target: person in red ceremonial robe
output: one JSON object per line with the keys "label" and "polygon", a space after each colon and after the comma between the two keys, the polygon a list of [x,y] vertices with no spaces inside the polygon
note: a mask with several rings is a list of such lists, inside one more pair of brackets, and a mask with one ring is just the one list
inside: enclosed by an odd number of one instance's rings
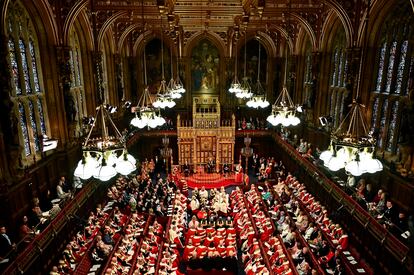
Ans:
{"label": "person in red ceremonial robe", "polygon": [[218,234],[217,233],[214,237],[214,243],[216,247],[221,243],[223,242],[223,245],[225,241],[224,237]]}
{"label": "person in red ceremonial robe", "polygon": [[228,257],[232,257],[232,255],[236,255],[237,253],[236,247],[233,245],[229,245],[231,246],[227,246],[226,249],[226,256]]}
{"label": "person in red ceremonial robe", "polygon": [[201,236],[195,235],[191,238],[190,237],[190,241],[191,239],[194,246],[199,246],[201,243],[203,238]]}
{"label": "person in red ceremonial robe", "polygon": [[212,243],[214,247],[214,238],[212,234],[210,233],[208,234],[207,235],[207,236],[204,241],[204,245],[207,247],[210,247]]}
{"label": "person in red ceremonial robe", "polygon": [[235,182],[237,183],[241,183],[243,180],[243,170],[241,162],[239,162],[239,165],[238,163],[236,167]]}
{"label": "person in red ceremonial robe", "polygon": [[206,227],[206,233],[207,235],[211,234],[213,238],[216,234],[216,230],[212,227],[208,227],[207,229]]}
{"label": "person in red ceremonial robe", "polygon": [[236,244],[236,240],[235,237],[231,236],[227,236],[227,239],[226,237],[225,242],[226,246],[231,246]]}
{"label": "person in red ceremonial robe", "polygon": [[207,216],[207,212],[205,208],[203,207],[197,214],[197,218],[200,220],[202,220],[206,218]]}
{"label": "person in red ceremonial robe", "polygon": [[226,247],[223,239],[221,239],[221,241],[217,244],[219,245],[216,245],[218,253],[219,253],[222,258],[226,257],[227,253],[227,247]]}
{"label": "person in red ceremonial robe", "polygon": [[207,254],[208,248],[202,244],[200,245],[196,248],[197,253],[197,257],[201,259],[202,258],[204,258]]}
{"label": "person in red ceremonial robe", "polygon": [[348,242],[349,244],[348,235],[344,233],[340,238],[339,237],[338,244],[339,244],[338,249],[345,250],[348,248]]}
{"label": "person in red ceremonial robe", "polygon": [[186,238],[187,242],[188,240],[193,238],[194,237],[196,233],[196,229],[194,228],[189,228],[186,234]]}
{"label": "person in red ceremonial robe", "polygon": [[248,175],[246,173],[244,176],[244,180],[243,181],[245,186],[249,186],[249,184],[250,180]]}
{"label": "person in red ceremonial robe", "polygon": [[182,257],[184,261],[188,261],[189,260],[190,256],[196,248],[197,247],[193,246],[192,241],[193,240],[189,239],[187,244],[184,250],[183,255]]}

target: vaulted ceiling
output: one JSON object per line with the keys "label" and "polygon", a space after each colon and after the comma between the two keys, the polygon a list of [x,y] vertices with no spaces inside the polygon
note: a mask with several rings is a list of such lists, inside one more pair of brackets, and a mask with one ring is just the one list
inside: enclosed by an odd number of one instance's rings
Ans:
{"label": "vaulted ceiling", "polygon": [[142,33],[144,29],[159,33],[162,24],[165,33],[177,43],[184,45],[190,37],[199,32],[206,32],[213,33],[226,44],[231,41],[244,31],[259,31],[268,34],[269,38],[276,40],[279,35],[290,38],[293,44],[301,30],[309,36],[314,50],[318,49],[326,18],[334,14],[343,24],[349,38],[357,40],[358,33],[367,4],[367,0],[234,0],[64,0],[58,1],[48,0],[64,23],[78,9],[84,9],[91,19],[95,36],[98,40],[107,30],[111,29],[115,40],[124,42],[128,39],[134,43]]}

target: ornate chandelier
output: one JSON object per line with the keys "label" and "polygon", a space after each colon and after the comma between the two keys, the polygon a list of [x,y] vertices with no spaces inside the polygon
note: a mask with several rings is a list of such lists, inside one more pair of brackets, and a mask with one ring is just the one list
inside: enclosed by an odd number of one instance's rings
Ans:
{"label": "ornate chandelier", "polygon": [[132,109],[135,113],[135,117],[131,120],[130,124],[140,129],[146,127],[151,128],[155,128],[162,125],[166,122],[164,118],[160,115],[160,110],[154,106],[154,104],[151,99],[149,92],[148,87],[146,87],[136,107]]}
{"label": "ornate chandelier", "polygon": [[[146,127],[151,128],[155,128],[162,125],[167,121],[161,116],[159,108],[156,107],[152,101],[147,84],[146,56],[146,45],[144,47],[143,55],[144,71],[144,82],[145,88],[143,93],[140,98],[136,107],[131,109],[135,114],[135,117],[131,120],[130,124],[140,129]],[[144,38],[144,45],[145,45],[145,36]],[[143,15],[142,13],[142,18],[144,18]],[[143,26],[145,25],[143,21]],[[164,83],[165,86],[165,80]]]}
{"label": "ornate chandelier", "polygon": [[285,127],[298,125],[300,123],[300,119],[296,116],[297,108],[294,104],[288,93],[286,86],[284,84],[282,91],[272,106],[272,110],[271,114],[267,117],[267,121],[274,126],[276,126],[280,124]]}
{"label": "ornate chandelier", "polygon": [[[354,99],[349,112],[339,126],[331,135],[331,142],[329,148],[320,154],[320,159],[324,161],[324,165],[329,169],[333,171],[337,171],[343,168],[354,176],[359,176],[365,173],[375,173],[383,170],[383,166],[381,162],[375,158],[375,152],[376,140],[372,136],[368,129],[365,116],[363,110],[365,106],[359,103]],[[355,99],[358,99],[361,86],[362,67],[365,53],[367,48],[366,43],[370,5],[370,1],[368,1],[367,12],[364,36],[364,41],[360,59],[358,79]]]}
{"label": "ornate chandelier", "polygon": [[374,156],[376,140],[371,135],[368,131],[367,123],[366,123],[362,108],[366,107],[354,101],[351,106],[351,109],[339,126],[331,135],[331,143],[328,149],[320,154],[320,158],[324,163],[327,168],[333,171],[337,171],[343,168],[348,172],[355,176],[359,176],[365,173],[375,173],[383,169],[382,163],[377,159]]}
{"label": "ornate chandelier", "polygon": [[[134,157],[127,152],[125,139],[118,130],[111,118],[108,110],[107,110],[102,103],[97,109],[95,119],[85,141],[82,146],[83,155],[74,172],[74,176],[78,177],[84,180],[93,177],[102,181],[107,181],[119,173],[123,175],[127,175],[136,170],[136,161]],[[100,137],[91,138],[92,131],[95,128],[98,116],[100,116],[101,125],[102,129],[102,133]],[[114,131],[115,136],[109,136],[106,120],[108,120]]]}
{"label": "ornate chandelier", "polygon": [[[153,107],[162,109],[169,108],[173,108],[176,104],[173,100],[173,95],[175,90],[175,86],[173,78],[171,78],[172,83],[171,86],[167,86],[167,84],[165,80],[164,69],[164,51],[163,30],[162,13],[161,16],[161,58],[162,74],[162,78],[158,91],[156,99],[153,103]],[[171,70],[172,72],[172,67]]]}
{"label": "ornate chandelier", "polygon": [[[235,78],[229,90],[230,93],[234,93],[237,98],[244,99],[248,99],[252,97],[253,95],[250,84],[248,80],[247,73],[247,65],[246,67],[247,59],[247,30],[245,30],[245,34],[244,63],[244,76],[241,83],[238,83],[237,76],[237,70],[235,73]],[[237,67],[237,62],[236,64],[236,69]]]}
{"label": "ornate chandelier", "polygon": [[[288,54],[288,48],[287,43],[285,47],[286,51],[285,67],[284,76],[284,82],[282,90],[275,102],[272,106],[272,110],[271,114],[267,117],[267,121],[274,126],[276,126],[280,124],[285,127],[298,125],[300,123],[300,119],[296,116],[297,112],[301,110],[298,106],[295,105],[289,95],[288,91],[286,87],[287,74]],[[290,22],[290,1],[289,4],[289,10],[287,24],[287,33],[286,42],[290,40],[289,36]]]}
{"label": "ornate chandelier", "polygon": [[185,90],[181,81],[179,77],[178,69],[178,59],[177,62],[177,77],[174,81],[173,72],[173,59],[172,50],[170,50],[170,56],[171,66],[170,64],[171,72],[171,78],[167,86],[167,90],[171,96],[172,99],[177,99],[181,98],[183,93],[185,93]]}
{"label": "ornate chandelier", "polygon": [[237,59],[238,61],[237,52],[237,45],[235,45],[235,65],[234,74],[234,78],[231,84],[229,90],[228,88],[229,93],[236,94],[240,93],[241,91],[241,85],[238,79],[237,74]]}
{"label": "ornate chandelier", "polygon": [[261,47],[259,39],[258,42],[259,46],[258,63],[258,68],[257,81],[255,87],[255,92],[253,96],[246,104],[248,107],[253,108],[266,108],[270,105],[266,98],[266,93],[260,82],[260,71]]}

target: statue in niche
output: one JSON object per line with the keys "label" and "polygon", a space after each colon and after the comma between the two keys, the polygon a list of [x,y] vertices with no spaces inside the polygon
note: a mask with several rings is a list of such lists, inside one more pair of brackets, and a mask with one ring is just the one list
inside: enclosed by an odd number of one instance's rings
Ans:
{"label": "statue in niche", "polygon": [[198,45],[193,49],[192,56],[192,61],[191,65],[192,73],[192,91],[215,91],[218,86],[219,78],[219,56],[217,48],[211,44],[211,42],[205,39],[205,40],[200,41]]}

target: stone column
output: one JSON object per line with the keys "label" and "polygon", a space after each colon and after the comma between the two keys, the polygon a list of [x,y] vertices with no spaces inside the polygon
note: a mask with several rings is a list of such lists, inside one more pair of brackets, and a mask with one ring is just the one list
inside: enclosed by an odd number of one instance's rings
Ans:
{"label": "stone column", "polygon": [[56,46],[57,59],[58,71],[59,79],[58,77],[59,88],[64,98],[64,102],[66,118],[69,136],[69,139],[71,139],[75,136],[77,109],[76,99],[73,96],[70,91],[72,83],[72,70],[70,62],[70,56],[71,48],[68,46]]}
{"label": "stone column", "polygon": [[105,99],[104,90],[104,88],[102,84],[103,80],[103,73],[102,56],[102,52],[100,51],[96,51],[92,53],[93,55],[93,59],[94,67],[93,65],[94,70],[94,74],[96,86],[96,90],[97,100],[98,104],[102,104],[104,101],[109,99]]}
{"label": "stone column", "polygon": [[[321,56],[320,52],[312,52],[312,57],[311,76],[312,80],[311,81],[311,85],[307,101],[308,105],[307,107],[306,105],[306,120],[311,123],[316,123],[317,125],[317,118],[321,114],[315,113],[315,107],[318,90],[320,77],[320,70]],[[305,67],[306,65],[306,60],[305,62]],[[324,103],[327,104],[327,102]]]}
{"label": "stone column", "polygon": [[116,89],[119,103],[120,102],[122,102],[126,100],[126,97],[124,83],[123,63],[122,56],[119,54],[114,54],[114,59],[116,78],[115,76],[116,82]]}
{"label": "stone column", "polygon": [[[18,123],[17,119],[13,113],[13,102],[11,101],[9,92],[12,88],[10,84],[11,78],[11,72],[8,65],[7,57],[8,55],[7,36],[0,34],[0,63],[4,64],[0,69],[0,144],[0,151],[4,153],[0,157],[0,192],[3,192],[3,183],[6,187],[6,183],[10,178],[9,167],[11,172],[15,177],[20,166],[18,157],[20,154],[21,148],[19,148],[18,133]],[[8,157],[9,161],[6,160],[6,153]],[[14,158],[10,158],[10,156],[15,156]]]}

